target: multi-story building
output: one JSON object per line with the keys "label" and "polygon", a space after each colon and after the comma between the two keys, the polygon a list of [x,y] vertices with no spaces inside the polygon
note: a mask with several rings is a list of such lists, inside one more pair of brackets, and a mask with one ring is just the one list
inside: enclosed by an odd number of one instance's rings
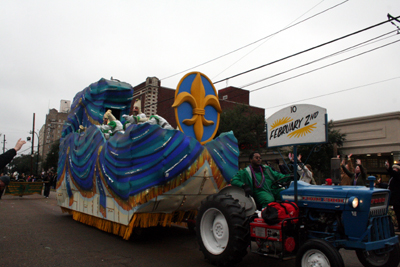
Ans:
{"label": "multi-story building", "polygon": [[254,114],[263,115],[264,118],[265,116],[265,109],[256,107],[254,106],[250,106],[250,92],[247,90],[230,86],[232,87],[229,87],[218,90],[218,95],[220,103],[222,110],[227,110],[232,109],[239,104],[241,104],[248,105]]}
{"label": "multi-story building", "polygon": [[43,125],[39,131],[38,144],[39,144],[38,149],[39,154],[42,159],[42,161],[39,160],[38,165],[38,172],[40,172],[42,165],[43,159],[45,159],[46,158],[42,156],[44,155],[43,153],[44,145],[43,147],[45,135],[45,125]]}
{"label": "multi-story building", "polygon": [[60,105],[60,110],[63,110],[63,112],[59,112],[55,109],[50,109],[46,117],[45,123],[40,130],[39,135],[39,153],[41,156],[43,161],[45,161],[49,151],[50,151],[51,147],[55,142],[61,138],[62,129],[65,121],[67,120],[68,114],[70,110],[70,101],[66,100],[61,100]]}
{"label": "multi-story building", "polygon": [[71,101],[69,100],[61,100],[60,103],[60,112],[63,113],[68,113],[70,111],[71,105]]}
{"label": "multi-story building", "polygon": [[141,102],[142,111],[149,117],[157,114],[163,117],[169,122],[172,127],[176,128],[177,124],[175,120],[175,115],[173,110],[171,107],[174,101],[175,93],[175,89],[168,88],[166,87],[162,87],[159,79],[155,77],[148,77],[146,81],[132,88],[134,89],[133,98],[130,111],[132,115],[133,105],[138,98]]}
{"label": "multi-story building", "polygon": [[[155,77],[148,77],[146,81],[134,87],[133,100],[131,106],[131,113],[133,108],[134,103],[137,99],[141,100],[142,111],[146,114],[147,117],[157,114],[165,118],[170,123],[172,127],[176,128],[177,126],[175,115],[172,105],[174,101],[176,89],[162,87],[159,79]],[[232,108],[239,103],[242,104],[249,105],[249,91],[234,87],[228,87],[218,91],[218,94],[222,110]],[[264,109],[251,106],[250,107],[255,113],[265,115]]]}

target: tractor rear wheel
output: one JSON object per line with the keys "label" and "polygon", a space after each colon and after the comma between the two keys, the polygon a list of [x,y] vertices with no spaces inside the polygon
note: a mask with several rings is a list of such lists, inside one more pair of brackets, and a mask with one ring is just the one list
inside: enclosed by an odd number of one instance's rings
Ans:
{"label": "tractor rear wheel", "polygon": [[247,254],[247,249],[250,243],[249,223],[245,214],[245,209],[239,204],[238,200],[233,199],[230,195],[215,194],[209,196],[203,201],[197,216],[196,223],[196,233],[200,248],[207,260],[211,263],[218,266],[232,266],[241,261],[243,257]]}
{"label": "tractor rear wheel", "polygon": [[363,265],[365,267],[389,267],[398,266],[400,261],[400,255],[399,244],[396,244],[393,249],[392,251],[385,253],[380,253],[380,254],[375,251],[356,250],[356,253],[359,260]]}

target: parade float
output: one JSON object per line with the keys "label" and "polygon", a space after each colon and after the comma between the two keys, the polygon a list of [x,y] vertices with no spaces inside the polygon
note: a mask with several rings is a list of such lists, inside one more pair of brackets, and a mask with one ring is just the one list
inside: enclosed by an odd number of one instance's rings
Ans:
{"label": "parade float", "polygon": [[193,72],[183,76],[177,87],[173,107],[177,124],[179,129],[166,129],[151,123],[132,123],[122,131],[115,132],[107,138],[101,129],[104,114],[110,109],[118,121],[124,124],[126,116],[130,111],[132,101],[133,89],[130,84],[113,80],[100,79],[77,94],[74,98],[68,118],[63,127],[59,156],[57,176],[57,201],[63,212],[72,214],[74,220],[96,227],[101,230],[121,236],[125,239],[129,239],[133,230],[155,226],[169,226],[173,223],[179,223],[195,217],[201,202],[206,196],[216,193],[226,185],[237,171],[239,151],[237,141],[232,132],[222,134],[214,138],[218,129],[221,109],[216,91],[210,80],[203,73]]}

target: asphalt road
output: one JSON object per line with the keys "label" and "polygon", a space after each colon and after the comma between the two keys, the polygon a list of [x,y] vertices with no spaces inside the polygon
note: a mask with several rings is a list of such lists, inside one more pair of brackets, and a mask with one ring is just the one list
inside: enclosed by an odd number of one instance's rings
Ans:
{"label": "asphalt road", "polygon": [[[160,266],[164,267],[175,266],[186,266],[190,267],[211,266],[204,258],[199,249],[195,235],[183,227],[173,227],[153,229],[144,233],[140,239],[131,239],[127,241],[118,236],[113,235],[73,220],[71,215],[63,214],[57,204],[55,197],[56,193],[52,191],[48,199],[38,195],[25,196],[21,197],[15,196],[3,196],[0,202],[0,266],[88,266],[133,266],[137,267],[144,266]],[[250,253],[236,267],[257,266],[283,267],[294,266],[294,260],[284,262]],[[341,251],[346,267],[357,267],[362,266],[358,261],[354,251]]]}

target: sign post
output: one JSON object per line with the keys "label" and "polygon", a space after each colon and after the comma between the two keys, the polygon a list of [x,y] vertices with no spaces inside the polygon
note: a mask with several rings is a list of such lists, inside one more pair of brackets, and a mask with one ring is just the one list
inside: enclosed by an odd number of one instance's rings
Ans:
{"label": "sign post", "polygon": [[314,105],[300,104],[298,105],[290,106],[282,109],[275,113],[267,119],[266,124],[267,142],[267,148],[287,146],[293,145],[294,161],[294,185],[295,201],[297,204],[297,145],[307,145],[312,144],[325,143],[328,141],[327,130],[328,125],[326,109]]}

